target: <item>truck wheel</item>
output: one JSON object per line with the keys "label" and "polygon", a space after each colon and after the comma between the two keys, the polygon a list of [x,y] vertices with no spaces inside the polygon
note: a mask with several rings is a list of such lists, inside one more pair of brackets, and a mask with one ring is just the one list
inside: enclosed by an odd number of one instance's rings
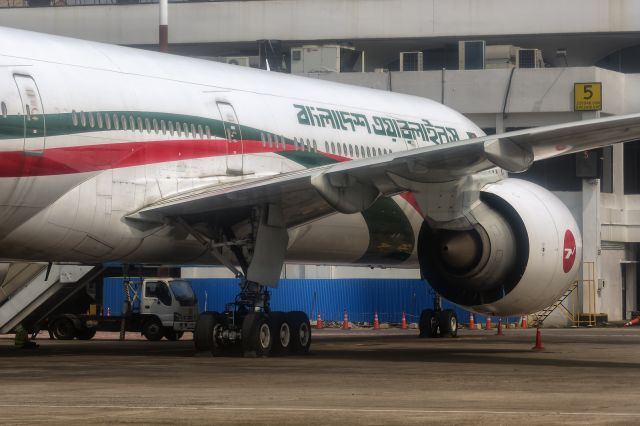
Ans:
{"label": "truck wheel", "polygon": [[72,320],[66,317],[62,317],[57,319],[53,322],[51,326],[51,330],[53,334],[57,339],[62,340],[72,340],[76,335],[76,330]]}
{"label": "truck wheel", "polygon": [[268,357],[271,351],[274,337],[271,331],[271,327],[265,314],[260,312],[246,314],[242,327],[242,343],[245,356],[250,357]]}
{"label": "truck wheel", "polygon": [[164,330],[164,337],[168,340],[172,341],[176,341],[180,339],[183,335],[184,333],[181,331],[176,331],[172,329],[168,328]]}
{"label": "truck wheel", "polygon": [[95,327],[91,328],[84,328],[77,331],[77,338],[80,340],[88,340],[92,339],[95,335],[97,331],[98,330]]}
{"label": "truck wheel", "polygon": [[301,311],[292,311],[287,314],[292,326],[291,341],[291,352],[298,354],[308,354],[311,342],[311,327],[307,314]]}
{"label": "truck wheel", "polygon": [[206,312],[198,316],[194,332],[193,333],[195,347],[197,351],[210,351],[214,357],[215,356],[220,354],[220,344],[217,338],[218,333],[223,324],[221,317],[221,315],[216,312]]}
{"label": "truck wheel", "polygon": [[145,323],[143,327],[142,334],[150,341],[158,341],[162,339],[163,335],[163,328],[161,323],[157,320],[150,320]]}

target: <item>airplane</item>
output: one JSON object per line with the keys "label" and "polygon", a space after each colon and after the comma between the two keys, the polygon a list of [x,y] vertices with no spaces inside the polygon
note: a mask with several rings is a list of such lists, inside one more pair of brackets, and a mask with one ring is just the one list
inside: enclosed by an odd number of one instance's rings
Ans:
{"label": "airplane", "polygon": [[[136,265],[225,265],[240,279],[240,294],[225,312],[207,312],[199,317],[194,335],[196,349],[218,354],[230,347],[241,347],[246,355],[265,356],[281,352],[307,353],[311,342],[310,320],[303,312],[271,312],[268,291],[276,287],[284,262],[420,269],[422,275],[442,297],[476,312],[501,316],[533,313],[548,306],[566,291],[578,272],[582,244],[579,229],[568,208],[547,189],[509,175],[527,170],[536,161],[640,138],[640,114],[582,121],[486,136],[478,126],[452,109],[428,99],[166,54],[0,27],[0,258],[5,262],[49,262],[94,265],[109,262]],[[455,334],[458,322],[453,311],[423,310],[420,321],[420,336]]]}

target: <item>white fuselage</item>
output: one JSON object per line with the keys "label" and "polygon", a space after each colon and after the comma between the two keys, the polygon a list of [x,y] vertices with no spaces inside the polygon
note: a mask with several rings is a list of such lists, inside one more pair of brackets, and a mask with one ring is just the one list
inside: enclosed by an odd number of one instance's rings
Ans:
{"label": "white fuselage", "polygon": [[[0,123],[0,258],[10,260],[157,263],[216,263],[196,240],[172,227],[140,228],[131,226],[123,217],[143,207],[184,190],[293,171],[338,161],[353,160],[483,135],[479,128],[457,112],[426,99],[163,54],[0,28],[0,101],[3,107]],[[349,215],[338,214],[291,229],[287,261],[317,263],[416,266],[415,239],[423,218],[407,197],[397,196],[382,206],[373,206],[368,213]],[[404,251],[402,257],[378,243],[390,234]]]}

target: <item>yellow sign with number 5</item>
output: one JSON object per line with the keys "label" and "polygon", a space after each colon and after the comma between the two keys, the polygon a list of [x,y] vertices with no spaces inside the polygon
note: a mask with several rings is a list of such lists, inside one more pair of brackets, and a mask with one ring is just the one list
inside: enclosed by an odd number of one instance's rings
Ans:
{"label": "yellow sign with number 5", "polygon": [[574,83],[574,111],[597,111],[602,110],[602,82],[593,82],[591,83]]}

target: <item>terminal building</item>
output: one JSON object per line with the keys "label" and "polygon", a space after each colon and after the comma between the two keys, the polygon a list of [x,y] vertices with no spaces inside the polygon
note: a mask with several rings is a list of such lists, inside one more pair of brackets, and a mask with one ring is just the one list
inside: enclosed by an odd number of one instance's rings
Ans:
{"label": "terminal building", "polygon": [[[389,0],[260,0],[253,1],[169,2],[169,50],[173,53],[290,73],[430,98],[460,111],[483,128],[487,134],[614,115],[640,113],[640,3],[634,0]],[[627,319],[640,308],[639,274],[640,212],[640,141],[541,162],[517,177],[531,180],[555,192],[570,207],[583,233],[583,261],[582,284],[574,294],[578,311],[608,314],[609,321]],[[158,49],[158,4],[151,0],[0,0],[0,25],[148,49]],[[367,269],[308,265],[288,265],[282,275],[288,278],[315,278],[418,277],[418,271],[371,271]],[[189,270],[185,275],[211,276],[212,270]]]}

